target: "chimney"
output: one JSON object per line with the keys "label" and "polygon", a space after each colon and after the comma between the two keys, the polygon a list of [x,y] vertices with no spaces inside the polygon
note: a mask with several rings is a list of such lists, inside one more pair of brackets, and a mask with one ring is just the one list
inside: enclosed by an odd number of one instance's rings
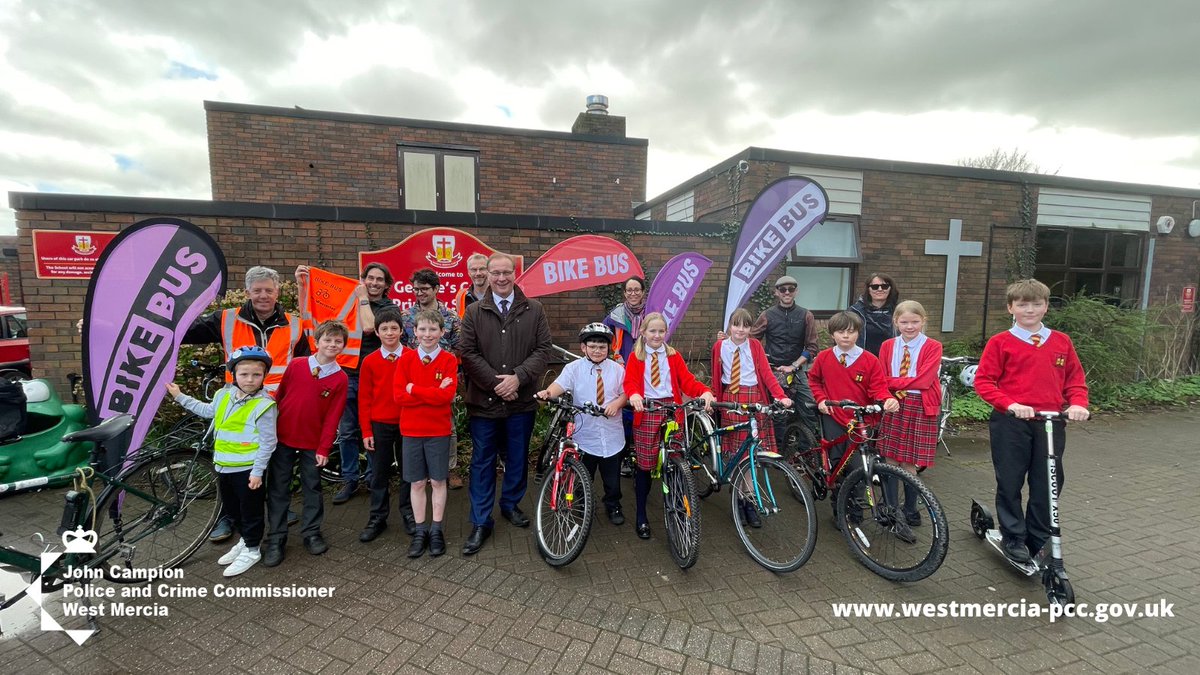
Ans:
{"label": "chimney", "polygon": [[572,133],[577,134],[619,137],[623,139],[626,135],[626,121],[625,117],[609,115],[608,110],[608,97],[603,95],[591,95],[586,98],[586,110],[578,115],[572,127]]}

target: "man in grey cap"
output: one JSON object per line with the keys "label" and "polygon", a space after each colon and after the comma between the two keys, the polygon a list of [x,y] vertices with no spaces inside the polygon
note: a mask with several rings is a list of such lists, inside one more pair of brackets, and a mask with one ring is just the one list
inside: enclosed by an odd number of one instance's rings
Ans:
{"label": "man in grey cap", "polygon": [[[798,285],[795,278],[786,275],[780,277],[774,285],[777,304],[762,312],[751,329],[751,335],[762,342],[769,362],[779,383],[795,402],[794,408],[816,438],[820,438],[816,414],[812,406],[815,402],[809,388],[806,371],[808,365],[818,352],[817,331],[812,312],[795,304],[795,297]],[[784,422],[776,422],[776,438],[783,440]],[[793,375],[791,384],[787,382],[789,375]]]}

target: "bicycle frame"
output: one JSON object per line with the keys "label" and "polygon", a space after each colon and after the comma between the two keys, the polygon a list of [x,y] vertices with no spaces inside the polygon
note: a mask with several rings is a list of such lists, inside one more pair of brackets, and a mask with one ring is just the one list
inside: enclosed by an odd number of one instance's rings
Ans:
{"label": "bicycle frame", "polygon": [[[832,491],[843,474],[853,457],[860,457],[864,471],[869,475],[877,455],[874,450],[875,438],[869,435],[870,427],[865,423],[863,411],[855,411],[854,420],[849,424],[846,432],[834,440],[820,439],[820,479],[823,490]],[[848,444],[845,452],[836,467],[831,466],[829,458],[829,450],[844,442]]]}
{"label": "bicycle frame", "polygon": [[[758,421],[754,413],[746,412],[748,419],[742,422],[715,428],[711,434],[698,438],[694,444],[689,442],[690,431],[684,430],[685,453],[690,456],[695,448],[701,444],[737,431],[749,429],[749,433],[732,457],[727,462],[717,443],[710,444],[716,476],[702,462],[700,465],[715,486],[730,485],[730,478],[734,469],[747,456],[750,460],[750,476],[754,489],[757,506],[762,506],[762,498],[759,492],[759,482],[757,478],[757,468],[753,460],[759,454],[779,458],[780,454],[762,450]],[[678,424],[673,420],[667,423],[667,441],[672,432],[678,430]],[[773,504],[775,498],[772,490],[768,496]],[[660,463],[666,459],[660,454]],[[664,450],[668,443],[663,443]],[[769,483],[767,489],[771,491]]]}
{"label": "bicycle frame", "polygon": [[[555,454],[550,507],[558,510],[558,490],[563,473],[563,465],[566,460],[573,457],[579,459],[580,453],[572,438],[574,430],[574,421],[569,421],[566,426],[565,437],[559,442],[559,446]],[[572,490],[565,494],[565,498],[568,502],[572,502],[574,498],[574,486],[570,486]]]}

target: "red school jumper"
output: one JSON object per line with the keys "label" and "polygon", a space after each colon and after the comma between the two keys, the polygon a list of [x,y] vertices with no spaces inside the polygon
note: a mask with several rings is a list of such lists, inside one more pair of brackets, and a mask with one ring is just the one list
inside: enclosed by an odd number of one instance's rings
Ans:
{"label": "red school jumper", "polygon": [[[849,400],[861,405],[866,405],[893,397],[887,387],[887,378],[877,357],[864,350],[853,363],[846,367],[842,366],[832,347],[820,352],[814,360],[808,374],[810,387],[817,405],[826,400],[838,401]],[[836,407],[829,407],[830,415],[843,428],[853,417],[852,412]]]}
{"label": "red school jumper", "polygon": [[900,338],[891,338],[882,343],[878,358],[887,378],[887,387],[894,392],[912,390],[921,390],[922,411],[925,415],[935,417],[939,414],[942,391],[939,374],[943,348],[942,343],[927,337],[922,347],[916,365],[916,375],[912,377],[890,377],[890,366],[893,362],[892,350],[901,344]]}
{"label": "red school jumper", "polygon": [[[398,426],[401,410],[394,397],[394,375],[400,360],[390,361],[383,357],[381,350],[375,350],[363,359],[359,372],[358,408],[360,428],[364,437],[374,437],[371,422]],[[411,351],[401,348],[400,354]]]}
{"label": "red school jumper", "polygon": [[1061,411],[1069,405],[1088,406],[1088,391],[1084,372],[1071,340],[1066,334],[1052,330],[1048,339],[1038,348],[1007,331],[995,335],[987,342],[976,373],[975,389],[978,395],[1002,414],[1014,403],[1032,407],[1037,411]]}
{"label": "red school jumper", "polygon": [[308,357],[293,359],[286,369],[275,395],[279,412],[277,424],[278,441],[291,448],[316,452],[318,456],[327,458],[333,445],[347,394],[348,378],[343,370],[317,380],[308,368]]}
{"label": "red school jumper", "polygon": [[[423,364],[419,349],[405,349],[398,362],[394,376],[394,398],[400,409],[400,428],[403,436],[426,438],[450,436],[453,430],[453,419],[451,405],[456,394],[458,359],[444,348],[429,364]],[[441,387],[440,383],[446,376],[455,381],[449,386]],[[410,382],[414,385],[411,394],[405,390]]]}

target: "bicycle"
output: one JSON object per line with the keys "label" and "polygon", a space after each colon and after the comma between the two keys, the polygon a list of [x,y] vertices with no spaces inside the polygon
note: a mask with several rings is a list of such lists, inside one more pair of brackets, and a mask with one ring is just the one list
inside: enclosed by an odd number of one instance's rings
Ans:
{"label": "bicycle", "polygon": [[960,365],[965,367],[979,364],[979,359],[967,356],[953,357],[942,356],[939,378],[942,389],[942,393],[938,418],[938,442],[945,450],[947,456],[953,456],[944,438],[948,430],[952,436],[958,433],[957,428],[950,425],[948,421],[951,415],[954,396],[954,381],[961,374],[962,368],[956,373],[949,370],[948,366]]}
{"label": "bicycle", "polygon": [[550,454],[539,458],[538,466],[541,476],[549,472],[539,491],[534,526],[538,551],[549,565],[559,567],[572,563],[585,548],[592,523],[595,509],[591,478],[582,460],[580,451],[572,439],[575,424],[572,418],[576,413],[604,417],[604,412],[593,403],[577,406],[573,405],[569,394],[564,393],[561,397],[549,399],[545,402],[555,408],[555,418],[563,421],[556,446]]}
{"label": "bicycle", "polygon": [[[658,429],[659,451],[657,463],[651,477],[660,478],[664,503],[664,525],[667,536],[669,552],[677,565],[686,571],[698,561],[701,530],[701,518],[698,493],[691,466],[684,458],[683,446],[667,443],[674,419],[670,416]],[[650,400],[645,403],[644,409],[649,412],[660,410],[672,413],[690,404],[665,404]]]}
{"label": "bicycle", "polygon": [[[193,447],[202,446],[206,443],[210,422],[195,415],[184,413],[178,420],[164,431],[158,433],[153,426],[143,445],[154,447]],[[206,364],[194,359],[189,364],[200,371],[203,385],[203,399],[198,399],[210,403],[217,390],[225,386],[224,374],[225,364]]]}
{"label": "bicycle", "polygon": [[[774,416],[786,415],[789,410],[778,405],[715,403],[711,406],[749,417],[746,421],[718,427],[704,411],[693,406],[687,412],[697,420],[695,426],[708,433],[672,435],[669,422],[663,444],[676,446],[672,449],[689,458],[701,481],[697,496],[704,498],[726,485],[730,486],[732,516],[739,538],[750,556],[763,567],[778,573],[794,571],[806,563],[815,549],[817,526],[813,499],[800,474],[776,453],[763,449],[755,414],[764,413]],[[720,436],[746,429],[750,432],[728,462],[721,451]]]}
{"label": "bicycle", "polygon": [[[211,454],[200,448],[141,449],[135,456],[112,461],[109,456],[135,422],[130,415],[115,415],[99,425],[64,435],[64,442],[93,442],[89,464],[72,475],[34,479],[0,486],[0,493],[19,493],[73,485],[66,495],[58,533],[95,531],[94,553],[63,552],[43,571],[41,557],[6,547],[0,547],[0,566],[29,574],[29,579],[40,578],[43,594],[60,590],[65,583],[79,583],[68,575],[80,569],[99,569],[105,578],[116,583],[142,583],[153,579],[152,570],[174,567],[182,563],[199,548],[216,521],[221,506]],[[27,589],[0,602],[0,611],[14,604],[27,593]],[[54,545],[46,545],[41,535],[36,535],[45,552],[53,552]]]}
{"label": "bicycle", "polygon": [[[880,405],[860,405],[850,401],[825,401],[825,405],[851,411],[854,417],[846,426],[846,433],[832,440],[821,439],[819,447],[799,454],[793,460],[809,477],[814,497],[820,500],[832,494],[837,526],[842,532],[851,551],[862,564],[881,577],[894,581],[916,581],[930,576],[941,566],[949,549],[948,526],[944,510],[935,496],[916,475],[881,460],[876,450],[876,430],[866,422],[866,416],[883,412]],[[905,495],[916,494],[915,521],[897,505],[902,486]],[[837,466],[830,466],[829,450],[843,443],[848,444]],[[922,513],[928,521],[928,527],[920,527]]]}
{"label": "bicycle", "polygon": [[[801,412],[798,404],[789,411],[791,415],[785,418],[782,430],[776,427],[777,440],[781,454],[788,457],[800,451],[818,447],[820,432],[819,427],[814,427]],[[783,385],[784,391],[795,401],[800,402],[799,394],[795,394],[794,383],[796,378],[807,376],[801,371],[795,370],[784,376]]]}

